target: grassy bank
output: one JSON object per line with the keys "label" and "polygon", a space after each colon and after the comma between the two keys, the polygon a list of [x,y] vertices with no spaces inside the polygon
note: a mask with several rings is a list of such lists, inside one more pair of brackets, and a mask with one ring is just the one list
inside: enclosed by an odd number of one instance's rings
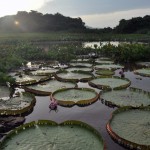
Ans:
{"label": "grassy bank", "polygon": [[136,42],[137,41],[146,42],[150,42],[150,35],[148,34],[108,34],[90,33],[78,33],[60,32],[50,32],[48,33],[0,33],[0,42],[13,41],[15,42],[16,40],[19,41],[55,41],[129,41],[133,42],[132,41]]}

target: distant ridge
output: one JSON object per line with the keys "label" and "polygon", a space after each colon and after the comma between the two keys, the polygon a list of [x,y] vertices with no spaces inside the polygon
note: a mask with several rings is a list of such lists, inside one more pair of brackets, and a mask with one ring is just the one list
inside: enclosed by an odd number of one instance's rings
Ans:
{"label": "distant ridge", "polygon": [[146,34],[150,34],[150,16],[148,15],[144,16],[143,18],[141,17],[137,17],[127,20],[123,19],[119,21],[119,24],[115,27],[113,29],[109,27],[107,28],[94,28],[87,26],[85,26],[85,24],[80,17],[76,18],[66,17],[59,13],[53,14],[43,14],[39,12],[32,10],[30,12],[22,11],[18,11],[17,15],[13,15],[5,16],[0,18],[0,32],[41,32],[58,31],[85,32],[104,33],[115,33],[128,34],[133,33]]}
{"label": "distant ridge", "polygon": [[15,15],[5,16],[0,18],[0,31],[15,32],[13,31],[20,32],[45,32],[50,31],[73,30],[82,30],[86,28],[84,23],[81,18],[74,18],[66,17],[59,13],[53,14],[55,15],[49,14],[47,14],[43,15],[42,13],[35,11],[31,10],[29,13],[25,11],[20,11]]}

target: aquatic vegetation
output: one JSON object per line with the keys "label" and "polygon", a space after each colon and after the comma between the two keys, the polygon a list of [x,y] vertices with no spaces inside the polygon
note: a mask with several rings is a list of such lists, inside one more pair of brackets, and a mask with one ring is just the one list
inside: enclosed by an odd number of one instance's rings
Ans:
{"label": "aquatic vegetation", "polygon": [[114,62],[110,60],[103,60],[100,58],[98,59],[97,60],[96,58],[95,63],[100,64],[113,64]]}
{"label": "aquatic vegetation", "polygon": [[85,82],[89,80],[93,77],[93,75],[89,73],[85,73],[81,72],[83,73],[77,72],[64,72],[60,73],[57,73],[55,76],[56,79],[62,81],[72,81],[77,82],[82,81],[80,82]]}
{"label": "aquatic vegetation", "polygon": [[80,63],[78,62],[82,63],[89,62],[91,60],[84,58],[80,58],[82,59],[75,59],[71,60],[71,63],[78,63],[76,62]]}
{"label": "aquatic vegetation", "polygon": [[41,76],[52,75],[58,71],[58,69],[50,68],[48,69],[39,69],[35,71],[31,71],[30,74],[33,75]]}
{"label": "aquatic vegetation", "polygon": [[9,98],[9,97],[6,99],[0,99],[0,114],[3,115],[17,115],[25,113],[30,111],[33,107],[35,103],[35,97],[32,95],[28,93],[24,92],[25,93],[19,94],[17,96]]}
{"label": "aquatic vegetation", "polygon": [[97,70],[101,69],[105,69],[114,70],[124,68],[124,66],[113,64],[104,64],[106,65],[103,64],[101,65],[96,65],[93,67]]}
{"label": "aquatic vegetation", "polygon": [[0,86],[0,99],[3,97],[9,97],[10,93],[10,89],[6,86]]}
{"label": "aquatic vegetation", "polygon": [[150,127],[149,129],[150,121],[150,117],[149,112],[150,114],[150,109],[149,107],[145,107],[138,109],[132,109],[129,107],[122,107],[113,112],[112,116],[108,123],[106,127],[108,132],[113,139],[114,140],[118,143],[130,149],[135,149],[146,150],[150,149]]}
{"label": "aquatic vegetation", "polygon": [[128,88],[130,89],[114,90],[106,92],[102,92],[101,94],[101,98],[102,102],[109,106],[116,106],[120,107],[127,106],[135,107],[148,106],[150,105],[150,93],[148,92],[146,92],[140,89],[132,88]]}
{"label": "aquatic vegetation", "polygon": [[150,77],[150,68],[142,68],[144,69],[139,69],[134,71],[134,73],[142,76]]}
{"label": "aquatic vegetation", "polygon": [[76,67],[81,67],[79,66],[84,67],[92,67],[92,64],[88,63],[70,63],[71,66]]}
{"label": "aquatic vegetation", "polygon": [[48,76],[40,76],[28,75],[23,74],[19,75],[16,75],[12,77],[15,78],[15,84],[18,85],[29,85],[44,81],[48,80],[51,78]]}
{"label": "aquatic vegetation", "polygon": [[37,95],[41,95],[46,96],[46,95],[48,96],[53,92],[59,89],[66,88],[78,87],[77,86],[77,84],[73,82],[63,82],[55,80],[48,80],[50,81],[43,82],[35,85],[25,86],[24,89],[29,92],[33,93]]}
{"label": "aquatic vegetation", "polygon": [[105,69],[99,69],[101,70],[96,70],[96,72],[94,72],[98,75],[107,76],[111,75],[110,76],[114,75],[114,71]]}
{"label": "aquatic vegetation", "polygon": [[69,120],[58,124],[55,122],[48,120],[40,120],[37,122],[31,122],[23,125],[11,131],[2,142],[0,145],[1,150],[18,149],[22,149],[27,150],[32,149],[36,150],[41,148],[46,150],[50,148],[51,149],[58,149],[63,150],[67,148],[67,150],[83,149],[90,150],[103,150],[105,149],[105,145],[103,140],[99,132],[89,125],[80,121],[73,120]]}
{"label": "aquatic vegetation", "polygon": [[89,81],[88,83],[90,86],[105,90],[118,89],[122,89],[128,87],[130,85],[130,81],[128,79],[116,77],[98,77],[94,79]]}
{"label": "aquatic vegetation", "polygon": [[136,64],[140,66],[146,67],[150,67],[150,62],[137,62]]}
{"label": "aquatic vegetation", "polygon": [[71,67],[67,69],[64,70],[67,70],[69,72],[75,72],[73,71],[77,72],[81,71],[86,72],[92,72],[94,70],[90,67]]}
{"label": "aquatic vegetation", "polygon": [[57,100],[59,105],[66,106],[72,106],[76,104],[80,106],[83,106],[88,105],[94,102],[99,98],[99,94],[92,89],[86,88],[68,88],[64,89],[61,89],[54,92],[53,92],[51,96],[53,100],[54,99]]}

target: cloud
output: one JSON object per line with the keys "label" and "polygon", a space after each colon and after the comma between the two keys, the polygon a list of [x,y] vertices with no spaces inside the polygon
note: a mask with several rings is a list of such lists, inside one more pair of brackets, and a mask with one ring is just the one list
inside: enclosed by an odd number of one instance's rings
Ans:
{"label": "cloud", "polygon": [[53,0],[13,0],[12,2],[9,0],[3,0],[2,2],[1,0],[0,7],[0,17],[7,15],[10,15],[15,14],[19,11],[24,11],[37,10],[37,9],[42,7],[44,4],[49,2]]}
{"label": "cloud", "polygon": [[86,15],[104,13],[108,13],[112,12],[125,11],[135,9],[139,9],[150,8],[150,0],[55,0],[47,2],[38,10],[44,13],[54,13],[58,12],[61,13],[66,16],[75,16]]}
{"label": "cloud", "polygon": [[112,13],[98,14],[86,15],[80,16],[82,19],[86,24],[88,26],[97,28],[112,27],[112,28],[119,24],[119,21],[122,19],[130,19],[134,17],[138,17],[140,16],[142,17],[148,14],[149,14],[150,10],[150,8],[146,9],[139,9],[124,11],[120,11]]}

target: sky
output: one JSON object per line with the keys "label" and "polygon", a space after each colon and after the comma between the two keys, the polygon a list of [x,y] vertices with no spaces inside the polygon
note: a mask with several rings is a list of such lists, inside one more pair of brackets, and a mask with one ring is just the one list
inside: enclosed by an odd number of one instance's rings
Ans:
{"label": "sky", "polygon": [[70,16],[68,17],[76,18],[80,17],[85,24],[86,26],[96,28],[112,27],[112,28],[119,24],[120,19],[130,19],[134,17],[142,17],[146,15],[150,15],[150,0],[0,0],[0,17],[2,17],[8,15],[13,15],[17,14],[18,11],[25,11],[29,12],[30,10],[34,10],[40,12],[44,14],[54,14],[58,12],[65,16]]}

